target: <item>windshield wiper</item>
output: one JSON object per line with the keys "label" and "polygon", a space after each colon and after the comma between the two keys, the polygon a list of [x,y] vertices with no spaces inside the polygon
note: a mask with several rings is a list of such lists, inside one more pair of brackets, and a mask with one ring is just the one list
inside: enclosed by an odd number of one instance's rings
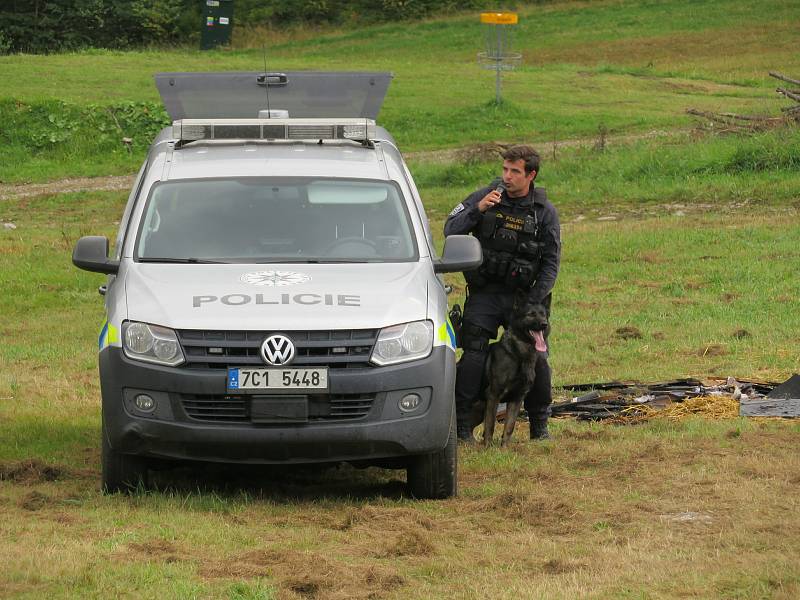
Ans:
{"label": "windshield wiper", "polygon": [[261,260],[253,261],[257,264],[329,264],[350,263],[354,264],[374,262],[381,262],[381,259],[349,259],[345,258],[339,259],[324,259],[310,258],[308,259],[277,259]]}
{"label": "windshield wiper", "polygon": [[213,260],[196,258],[193,257],[185,258],[155,257],[139,257],[138,262],[155,263],[169,263],[192,264],[231,264],[226,261]]}

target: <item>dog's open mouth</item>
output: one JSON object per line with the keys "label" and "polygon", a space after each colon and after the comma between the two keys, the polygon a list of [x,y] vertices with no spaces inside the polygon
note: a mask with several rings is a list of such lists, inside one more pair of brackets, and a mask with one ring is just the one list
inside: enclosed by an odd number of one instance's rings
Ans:
{"label": "dog's open mouth", "polygon": [[540,352],[546,352],[548,347],[544,338],[543,331],[539,330],[529,330],[529,333],[534,340],[535,344],[535,349]]}

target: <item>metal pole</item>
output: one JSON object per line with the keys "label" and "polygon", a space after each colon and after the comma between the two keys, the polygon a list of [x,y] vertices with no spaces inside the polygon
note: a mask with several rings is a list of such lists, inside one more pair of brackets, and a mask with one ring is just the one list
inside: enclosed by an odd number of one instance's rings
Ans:
{"label": "metal pole", "polygon": [[497,33],[497,51],[498,53],[495,66],[496,70],[496,104],[501,104],[501,63],[503,54],[501,30],[501,25],[494,25]]}

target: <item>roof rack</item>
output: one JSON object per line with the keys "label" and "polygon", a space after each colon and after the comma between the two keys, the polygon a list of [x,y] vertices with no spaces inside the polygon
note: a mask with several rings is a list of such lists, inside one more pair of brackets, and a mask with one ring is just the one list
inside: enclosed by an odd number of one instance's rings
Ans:
{"label": "roof rack", "polygon": [[355,141],[370,146],[376,135],[376,125],[374,120],[361,118],[261,118],[257,119],[182,119],[173,122],[173,135],[177,147],[189,142],[200,140],[297,140],[301,141],[346,140]]}

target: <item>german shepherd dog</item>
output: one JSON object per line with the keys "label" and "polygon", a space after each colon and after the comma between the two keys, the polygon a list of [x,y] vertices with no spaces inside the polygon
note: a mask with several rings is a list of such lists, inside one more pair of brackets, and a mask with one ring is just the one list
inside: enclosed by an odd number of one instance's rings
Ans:
{"label": "german shepherd dog", "polygon": [[530,303],[524,295],[518,294],[515,299],[509,324],[500,340],[490,346],[489,354],[484,370],[485,400],[483,444],[488,446],[492,441],[498,404],[505,401],[507,408],[501,445],[505,446],[511,437],[524,400],[534,384],[537,361],[547,361],[547,348],[545,337],[549,332],[549,324],[546,310],[543,305]]}

